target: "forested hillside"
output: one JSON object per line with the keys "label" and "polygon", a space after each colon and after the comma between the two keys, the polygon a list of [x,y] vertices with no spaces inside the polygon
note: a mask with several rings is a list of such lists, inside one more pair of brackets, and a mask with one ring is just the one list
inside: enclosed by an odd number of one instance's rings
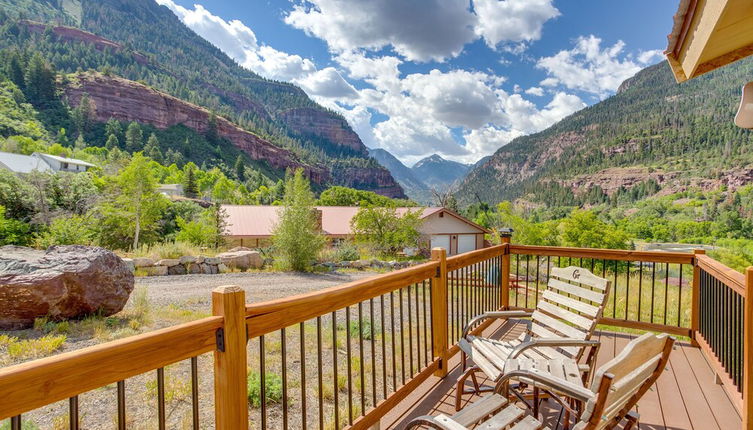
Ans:
{"label": "forested hillside", "polygon": [[[735,127],[732,121],[739,102],[740,87],[753,77],[753,61],[749,58],[683,84],[676,84],[665,62],[647,68],[622,84],[618,94],[574,114],[542,132],[519,138],[501,148],[486,162],[472,171],[461,185],[456,195],[461,202],[470,204],[478,197],[491,203],[520,197],[549,205],[578,205],[604,202],[613,194],[629,192],[646,196],[656,192],[670,193],[684,191],[696,187],[708,192],[725,184],[733,188],[753,181],[753,132]],[[629,191],[638,184],[642,188]]]}
{"label": "forested hillside", "polygon": [[367,149],[341,116],[316,104],[299,88],[290,84],[268,80],[236,64],[233,60],[182,24],[170,10],[150,0],[0,0],[0,47],[6,60],[12,52],[27,60],[36,53],[62,73],[92,70],[138,82],[209,110],[219,117],[225,118],[265,140],[294,153],[301,163],[321,167],[335,173],[340,168],[360,170],[360,174],[353,183],[350,177],[336,174],[326,175],[328,182],[371,190],[394,196],[402,196],[402,191],[389,173],[368,156]]}

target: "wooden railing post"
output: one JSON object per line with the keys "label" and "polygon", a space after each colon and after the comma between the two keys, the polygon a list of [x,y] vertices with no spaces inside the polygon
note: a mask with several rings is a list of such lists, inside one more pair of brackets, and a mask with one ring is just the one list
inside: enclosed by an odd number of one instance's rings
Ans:
{"label": "wooden railing post", "polygon": [[218,330],[217,337],[217,348],[214,353],[214,370],[215,420],[217,429],[243,429],[248,428],[247,383],[247,357],[246,346],[247,342],[245,316],[245,291],[236,286],[221,286],[212,291],[212,303],[213,315],[224,316],[223,328]]}
{"label": "wooden railing post", "polygon": [[431,252],[431,260],[440,262],[436,275],[432,278],[431,285],[431,295],[433,350],[433,354],[441,360],[439,369],[435,373],[436,376],[443,377],[448,373],[448,315],[447,296],[448,292],[447,283],[447,273],[446,250],[443,248],[433,248]]}
{"label": "wooden railing post", "polygon": [[743,430],[753,430],[753,393],[750,392],[753,387],[753,267],[748,267],[745,274],[745,281],[746,285],[745,294],[744,319],[743,354],[743,369],[742,392],[743,399],[742,424]]}
{"label": "wooden railing post", "polygon": [[506,246],[501,259],[501,263],[500,274],[501,272],[500,305],[501,309],[505,310],[509,309],[509,298],[510,276],[510,254],[509,250],[513,229],[509,228],[500,230],[501,243]]}
{"label": "wooden railing post", "polygon": [[701,271],[697,261],[697,256],[705,254],[705,250],[699,249],[693,251],[695,256],[693,263],[692,297],[691,308],[691,344],[697,348],[699,345],[696,339],[696,335],[698,334],[700,322],[700,281]]}

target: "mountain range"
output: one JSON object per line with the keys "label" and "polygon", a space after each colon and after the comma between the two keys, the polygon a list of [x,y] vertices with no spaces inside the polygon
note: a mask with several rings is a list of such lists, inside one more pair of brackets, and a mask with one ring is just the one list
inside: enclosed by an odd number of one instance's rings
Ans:
{"label": "mountain range", "polygon": [[753,182],[753,131],[739,128],[732,123],[739,104],[740,88],[753,77],[753,59],[746,59],[682,84],[676,84],[666,61],[649,67],[622,83],[615,95],[571,115],[542,132],[517,138],[497,151],[468,174],[457,187],[456,197],[461,204],[470,204],[479,200],[494,203],[504,200],[520,199],[550,206],[596,204],[613,195],[640,189],[663,195],[694,189],[709,191],[725,187],[732,189]]}
{"label": "mountain range", "polygon": [[[215,156],[208,158],[181,142],[160,142],[177,151],[188,152],[187,159],[198,164],[225,166],[232,165],[230,155],[240,152],[249,166],[263,170],[268,176],[281,177],[288,168],[303,167],[319,190],[331,185],[341,185],[375,192],[392,197],[404,197],[403,190],[387,170],[370,157],[367,148],[342,116],[317,104],[295,85],[266,79],[240,66],[225,54],[185,26],[169,9],[150,0],[0,0],[0,50],[39,53],[60,72],[69,74],[59,85],[69,104],[74,108],[84,94],[91,100],[97,121],[101,123],[110,118],[147,124],[166,134],[180,127],[204,134],[216,121],[220,137],[234,147],[229,151],[217,150]],[[95,125],[87,139],[95,141],[101,138]],[[49,129],[57,129],[64,124],[46,124]]]}
{"label": "mountain range", "polygon": [[[464,178],[474,165],[447,160],[436,154],[423,158],[409,168],[389,152],[381,148],[369,149],[370,155],[389,171],[402,187],[410,198],[423,204],[433,204],[432,190],[443,192],[451,190],[454,185]],[[478,162],[480,163],[486,161],[486,157]]]}

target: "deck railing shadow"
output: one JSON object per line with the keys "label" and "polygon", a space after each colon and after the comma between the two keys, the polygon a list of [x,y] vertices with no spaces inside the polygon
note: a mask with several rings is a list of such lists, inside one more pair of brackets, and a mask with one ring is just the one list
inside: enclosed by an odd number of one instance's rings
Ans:
{"label": "deck railing shadow", "polygon": [[[125,428],[132,403],[126,408],[124,380],[153,371],[157,380],[157,427],[166,429],[164,367],[185,360],[191,361],[192,404],[198,405],[198,390],[194,381],[200,375],[193,358],[211,351],[214,373],[201,376],[214,381],[214,423],[200,423],[196,412],[190,427],[244,428],[250,417],[258,428],[371,428],[410,395],[411,391],[435,375],[442,384],[454,384],[453,378],[446,376],[459,349],[455,344],[464,326],[474,315],[495,309],[531,309],[546,285],[551,267],[577,265],[612,280],[614,285],[602,324],[621,330],[650,330],[686,337],[704,353],[743,419],[743,428],[751,428],[753,372],[746,372],[753,364],[753,300],[745,300],[753,285],[753,267],[743,276],[700,252],[674,253],[511,245],[510,237],[502,237],[503,244],[447,258],[444,249],[433,249],[430,262],[332,288],[262,303],[246,304],[243,289],[228,286],[213,291],[212,317],[84,349],[0,369],[0,420],[11,418],[11,429],[21,429],[22,414],[45,405],[65,400],[69,401],[68,428],[79,429],[78,395],[116,383],[117,428]],[[474,328],[477,333],[489,327],[490,321]]]}

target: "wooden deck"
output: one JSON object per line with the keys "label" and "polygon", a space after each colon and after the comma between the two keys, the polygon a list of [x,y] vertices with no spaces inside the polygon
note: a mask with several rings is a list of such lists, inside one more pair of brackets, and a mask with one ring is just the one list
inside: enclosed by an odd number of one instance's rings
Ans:
{"label": "wooden deck", "polygon": [[[691,429],[695,430],[734,429],[741,427],[741,418],[722,386],[716,383],[714,373],[699,350],[686,342],[677,342],[668,367],[652,389],[644,395],[637,408],[640,415],[640,429],[663,430]],[[407,398],[382,419],[381,428],[402,428],[410,419],[421,415],[443,413],[454,414],[454,384],[461,373],[459,352],[450,361],[451,371],[445,379],[431,377],[420,386]],[[602,344],[597,360],[597,367],[614,357],[635,335],[602,331],[597,331]],[[555,402],[544,402],[541,408],[546,423],[554,430],[559,411],[551,406]],[[521,327],[507,324],[491,328],[489,332],[498,337],[517,336]],[[472,401],[471,396],[466,396],[467,401]]]}

